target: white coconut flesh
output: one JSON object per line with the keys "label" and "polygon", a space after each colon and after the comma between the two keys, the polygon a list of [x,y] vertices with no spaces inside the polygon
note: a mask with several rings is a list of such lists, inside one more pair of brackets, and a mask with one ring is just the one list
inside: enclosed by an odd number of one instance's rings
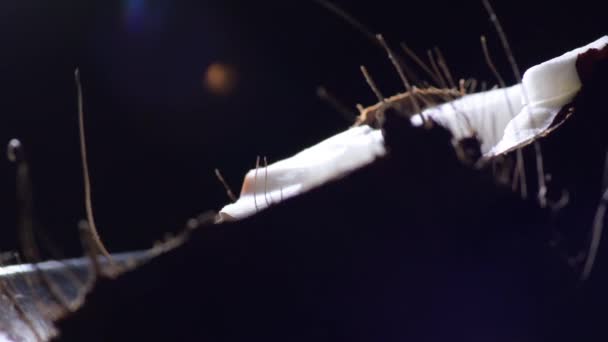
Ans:
{"label": "white coconut flesh", "polygon": [[[520,147],[546,133],[562,108],[570,103],[581,89],[582,83],[576,69],[576,61],[579,55],[591,49],[602,49],[608,45],[608,35],[587,45],[573,50],[558,57],[532,67],[525,72],[521,84],[472,94],[424,110],[419,114],[412,116],[412,124],[422,125],[421,115],[432,119],[452,132],[455,139],[461,139],[475,135],[481,142],[481,149],[484,157],[492,157]],[[219,213],[221,220],[242,219],[281,201],[305,192],[331,180],[343,177],[350,172],[368,164],[386,153],[382,132],[364,125],[351,128],[302,151],[291,157],[257,169],[252,169],[246,174],[238,201],[223,207]]]}
{"label": "white coconut flesh", "polygon": [[339,178],[347,174],[351,171],[373,162],[376,158],[386,154],[382,132],[365,125],[352,128],[329,138],[291,157],[257,169],[250,170],[245,177],[239,199],[235,202],[224,207],[219,213],[222,220],[238,219],[246,217],[275,203],[305,192],[330,180]]}

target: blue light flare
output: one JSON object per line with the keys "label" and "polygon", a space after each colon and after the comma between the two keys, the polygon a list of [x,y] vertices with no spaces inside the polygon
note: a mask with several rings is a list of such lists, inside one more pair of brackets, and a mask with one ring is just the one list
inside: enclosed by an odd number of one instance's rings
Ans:
{"label": "blue light flare", "polygon": [[125,25],[128,32],[133,33],[139,33],[160,27],[161,17],[162,12],[158,6],[153,6],[149,0],[123,0],[123,6]]}

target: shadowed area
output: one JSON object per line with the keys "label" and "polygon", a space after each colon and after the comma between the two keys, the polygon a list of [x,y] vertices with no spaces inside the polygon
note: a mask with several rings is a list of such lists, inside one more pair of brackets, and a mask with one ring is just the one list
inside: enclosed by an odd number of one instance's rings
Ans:
{"label": "shadowed area", "polygon": [[[133,339],[231,341],[262,340],[284,341],[423,340],[511,341],[518,338],[543,339],[552,335],[552,327],[559,323],[562,315],[561,301],[573,287],[574,274],[548,245],[547,213],[531,203],[521,201],[507,189],[500,189],[491,179],[462,165],[455,157],[447,132],[438,127],[429,132],[409,127],[406,120],[393,116],[385,126],[389,155],[343,179],[287,201],[247,219],[238,222],[200,228],[184,246],[112,282],[102,281],[83,309],[60,324],[63,340],[129,340]],[[445,171],[441,178],[429,171],[437,167]]]}

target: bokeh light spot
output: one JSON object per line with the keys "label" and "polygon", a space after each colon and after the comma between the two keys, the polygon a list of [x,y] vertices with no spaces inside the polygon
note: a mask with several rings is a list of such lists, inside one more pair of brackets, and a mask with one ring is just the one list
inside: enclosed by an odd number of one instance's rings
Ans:
{"label": "bokeh light spot", "polygon": [[237,83],[237,72],[234,66],[225,63],[217,62],[211,64],[207,69],[204,76],[204,85],[207,90],[213,94],[223,96],[230,95],[235,90]]}

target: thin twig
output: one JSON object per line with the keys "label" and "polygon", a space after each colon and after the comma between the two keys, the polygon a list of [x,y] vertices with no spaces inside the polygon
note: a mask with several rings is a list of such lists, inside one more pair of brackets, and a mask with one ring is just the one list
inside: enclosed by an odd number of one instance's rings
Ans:
{"label": "thin twig", "polygon": [[466,89],[465,85],[466,83],[464,79],[460,79],[459,82],[459,89],[461,96],[467,95],[466,94]]}
{"label": "thin twig", "polygon": [[376,37],[380,43],[387,53],[390,60],[397,72],[401,80],[405,87],[406,91],[410,93],[410,98],[414,108],[415,113],[419,113],[424,125],[426,126],[426,120],[424,116],[421,112],[421,108],[416,98],[416,94],[412,91],[412,87],[395,55],[388,45],[384,39],[382,35],[378,34]]}
{"label": "thin twig", "polygon": [[319,86],[317,89],[317,96],[322,100],[326,102],[332,106],[347,122],[351,123],[355,121],[357,117],[357,114],[346,106],[334,96],[323,86]]}
{"label": "thin twig", "polygon": [[265,170],[264,179],[264,197],[267,207],[269,207],[272,201],[268,201],[268,196],[267,198],[268,192],[267,188],[268,182],[268,164],[267,157],[265,156],[263,157],[264,167],[264,172]]}
{"label": "thin twig", "polygon": [[433,79],[437,86],[440,86],[440,81],[437,75],[433,73],[425,63],[404,43],[399,44],[401,47],[408,56]]}
{"label": "thin twig", "polygon": [[364,25],[350,14],[343,9],[339,7],[331,2],[327,0],[313,0],[323,7],[335,14],[346,22],[369,39],[371,42],[378,43],[375,38],[375,35]]}
{"label": "thin twig", "polygon": [[259,208],[257,202],[257,179],[258,171],[260,164],[260,156],[257,156],[256,159],[256,166],[254,174],[254,184],[253,186],[254,190],[253,195],[254,201],[254,205],[257,213],[258,210],[259,212]]}
{"label": "thin twig", "polygon": [[374,93],[376,96],[379,102],[384,102],[385,98],[382,94],[371,76],[367,70],[365,66],[361,65],[360,68],[363,75],[368,85]]}
{"label": "thin twig", "polygon": [[84,121],[83,96],[79,69],[75,69],[75,81],[77,90],[78,104],[79,131],[80,145],[83,173],[85,199],[85,207],[88,221],[93,240],[100,252],[112,263],[112,257],[104,245],[101,239],[95,224],[91,195],[91,188],[88,163],[85,132]]}
{"label": "thin twig", "polygon": [[436,55],[437,53],[437,61],[439,66],[443,71],[444,72],[449,84],[450,88],[455,89],[456,87],[455,83],[454,82],[446,60],[438,47],[434,48]]}
{"label": "thin twig", "polygon": [[599,248],[605,223],[605,216],[608,204],[608,153],[607,151],[604,161],[604,171],[602,184],[604,191],[597,208],[594,218],[591,237],[589,247],[581,276],[581,280],[584,281],[589,278],[595,262]]}
{"label": "thin twig", "polygon": [[504,80],[498,71],[494,64],[488,49],[486,37],[483,34],[480,38],[481,44],[485,59],[486,63],[494,75],[494,76],[497,80],[501,88],[507,87]]}
{"label": "thin twig", "polygon": [[217,178],[223,186],[225,188],[226,192],[227,195],[232,202],[236,202],[237,198],[232,191],[230,187],[227,183],[219,170],[219,169],[216,168],[214,171]]}
{"label": "thin twig", "polygon": [[608,200],[608,188],[604,192],[595,214],[593,224],[592,231],[592,235],[587,255],[581,276],[581,280],[584,281],[588,279],[590,275],[594,265],[596,259],[600,244],[604,227],[605,221],[605,216],[607,208]]}
{"label": "thin twig", "polygon": [[[517,82],[521,85],[527,112],[530,120],[534,126],[534,119],[529,108],[529,98],[522,82],[521,74],[513,53],[510,47],[508,40],[492,6],[488,0],[483,0],[483,3],[498,34]],[[544,166],[541,147],[539,142],[536,139],[533,144],[534,146],[538,184],[538,199],[541,207],[546,207],[546,194],[547,190],[545,177]]]}
{"label": "thin twig", "polygon": [[[515,114],[508,96],[506,89],[506,85],[504,80],[493,62],[487,46],[487,40],[483,34],[480,39],[486,63],[494,75],[499,84],[503,91],[511,119],[515,118]],[[527,178],[525,172],[525,162],[523,158],[523,153],[521,149],[517,149],[516,154],[516,169],[519,176],[521,178],[520,183],[520,191],[522,198],[527,198]],[[512,183],[512,187],[515,187],[515,177]]]}
{"label": "thin twig", "polygon": [[446,88],[448,87],[446,82],[438,68],[432,50],[427,50],[427,55],[429,59],[432,69],[439,79],[439,84],[440,88]]}
{"label": "thin twig", "polygon": [[472,78],[469,80],[471,80],[469,88],[468,93],[475,93],[477,86],[478,83],[476,79]]}

